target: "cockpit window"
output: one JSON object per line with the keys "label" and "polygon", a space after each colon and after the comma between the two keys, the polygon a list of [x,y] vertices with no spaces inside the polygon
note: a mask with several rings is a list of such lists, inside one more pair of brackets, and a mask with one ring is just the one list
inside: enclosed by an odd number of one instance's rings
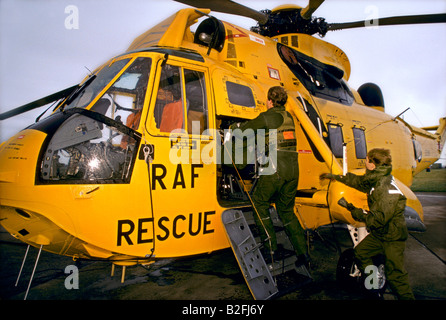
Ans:
{"label": "cockpit window", "polygon": [[63,109],[74,108],[83,108],[87,107],[90,103],[110,82],[122,69],[129,61],[131,59],[123,59],[113,62],[112,64],[105,66],[100,70],[98,74],[90,76],[93,77],[86,80],[84,84],[80,86],[78,90],[73,93],[67,100],[67,104]]}
{"label": "cockpit window", "polygon": [[[95,103],[90,110],[100,113],[135,130],[138,128],[140,120],[149,78],[151,63],[151,59],[146,57],[138,57],[130,65],[108,89]],[[103,68],[92,81],[77,93],[73,101],[69,103],[66,108],[87,108],[89,105],[97,96],[122,70],[128,63],[131,59],[123,59],[115,62],[110,65]]]}
{"label": "cockpit window", "polygon": [[293,73],[312,95],[325,99],[341,103],[345,105],[351,105],[354,100],[353,95],[342,78],[344,74],[342,70],[334,66],[325,64],[315,59],[305,55],[291,48],[278,43],[278,49],[279,55]]}
{"label": "cockpit window", "polygon": [[90,110],[98,112],[123,124],[135,130],[138,129],[147,88],[151,64],[151,58],[139,57],[127,68],[115,82],[91,108]]}

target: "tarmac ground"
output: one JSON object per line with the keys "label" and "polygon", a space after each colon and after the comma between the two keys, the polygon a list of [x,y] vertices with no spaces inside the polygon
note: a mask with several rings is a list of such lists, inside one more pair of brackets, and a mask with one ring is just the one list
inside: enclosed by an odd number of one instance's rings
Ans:
{"label": "tarmac ground", "polygon": [[[74,261],[68,257],[63,257],[42,251],[28,295],[26,300],[215,300],[237,300],[252,301],[253,299],[231,250],[226,249],[214,253],[187,258],[162,260],[148,266],[135,265],[126,267],[125,282],[121,283],[122,267],[116,266],[113,277],[111,274],[111,263],[99,261]],[[446,267],[444,263],[446,256],[446,193],[417,193],[424,209],[426,232],[413,234],[417,239],[410,236],[406,243],[405,263],[416,300],[446,300]],[[311,268],[312,282],[286,295],[279,297],[278,300],[364,300],[370,298],[362,292],[341,286],[336,280],[336,269],[340,252],[351,246],[351,241],[346,228],[327,226],[308,235],[310,253],[312,260]],[[26,245],[18,241],[7,233],[4,229],[0,229],[0,300],[20,300],[24,299],[38,250],[31,247],[19,282],[15,285],[26,249]],[[70,285],[70,271],[65,272],[67,266],[76,266],[78,270],[78,288],[67,289]],[[383,299],[392,300],[396,299],[390,292],[386,292]]]}

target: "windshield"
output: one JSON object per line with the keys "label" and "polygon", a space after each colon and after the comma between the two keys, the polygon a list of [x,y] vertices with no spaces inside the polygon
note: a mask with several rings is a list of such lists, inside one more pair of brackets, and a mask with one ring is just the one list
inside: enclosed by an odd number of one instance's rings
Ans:
{"label": "windshield", "polygon": [[[91,78],[67,99],[67,104],[64,109],[79,108],[88,108],[93,100],[97,100],[90,108],[90,110],[100,113],[129,127],[136,130],[139,126],[139,122],[147,88],[151,64],[151,59],[146,57],[139,57],[132,60],[130,64],[130,58],[123,59],[115,61],[110,64],[105,66],[95,75]],[[110,87],[98,99],[98,95],[108,86]],[[121,72],[123,73],[116,80],[116,76]],[[109,86],[114,78],[115,80],[113,84]],[[124,72],[121,71],[129,64]]]}
{"label": "windshield", "polygon": [[64,109],[73,108],[84,108],[90,104],[91,102],[119,72],[127,64],[130,59],[124,59],[115,62],[109,65],[104,66],[95,77],[93,81],[85,86],[80,85],[79,89],[70,96],[67,101],[68,103]]}

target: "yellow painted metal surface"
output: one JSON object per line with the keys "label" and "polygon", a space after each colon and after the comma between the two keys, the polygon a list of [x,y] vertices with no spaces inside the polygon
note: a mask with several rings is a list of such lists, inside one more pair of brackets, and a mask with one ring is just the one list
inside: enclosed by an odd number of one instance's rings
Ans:
{"label": "yellow painted metal surface", "polygon": [[[129,58],[129,62],[85,109],[90,109],[134,60],[139,57],[151,58],[151,68],[140,123],[136,130],[140,137],[138,155],[134,162],[131,179],[128,183],[80,184],[36,184],[47,135],[39,130],[24,130],[0,146],[0,217],[2,225],[18,239],[36,246],[43,245],[45,250],[69,256],[110,259],[125,265],[126,261],[183,256],[215,251],[229,246],[221,220],[221,213],[229,207],[250,206],[248,202],[223,203],[218,197],[222,168],[217,159],[217,151],[221,146],[221,125],[224,120],[241,121],[254,118],[261,112],[266,110],[266,93],[271,86],[284,86],[290,95],[286,108],[294,116],[298,145],[300,178],[298,189],[304,192],[296,197],[296,214],[304,228],[312,229],[338,221],[358,226],[348,211],[338,206],[336,201],[343,196],[357,206],[366,208],[366,196],[338,183],[319,182],[319,175],[324,172],[343,173],[343,158],[334,155],[327,141],[328,136],[317,127],[317,120],[322,125],[334,124],[340,127],[347,146],[347,167],[349,171],[364,170],[365,159],[357,159],[353,128],[364,130],[367,150],[377,147],[390,148],[393,158],[393,173],[408,199],[408,204],[422,217],[421,205],[409,188],[414,175],[438,159],[444,130],[435,135],[413,127],[378,110],[364,106],[357,92],[353,91],[354,102],[348,105],[315,97],[296,78],[278,55],[276,43],[299,41],[297,50],[328,65],[334,66],[344,71],[343,79],[348,80],[351,70],[347,56],[338,48],[321,40],[305,35],[285,35],[274,40],[225,22],[225,41],[221,52],[193,42],[193,33],[188,29],[202,14],[192,9],[185,9],[170,17],[134,40],[126,54],[113,61]],[[186,69],[203,74],[207,108],[207,133],[194,126],[186,121],[183,135],[162,132],[154,117],[162,70],[165,63],[181,70],[181,89],[185,92]],[[250,88],[254,99],[253,105],[246,106],[235,103],[228,98],[227,82]],[[420,159],[416,159],[412,141],[417,141],[424,152]],[[306,102],[316,110],[318,119],[309,119]],[[146,161],[144,151],[150,146],[153,152],[151,161]],[[188,102],[182,102],[182,110],[190,118]],[[189,53],[194,53],[200,59],[188,59]]]}

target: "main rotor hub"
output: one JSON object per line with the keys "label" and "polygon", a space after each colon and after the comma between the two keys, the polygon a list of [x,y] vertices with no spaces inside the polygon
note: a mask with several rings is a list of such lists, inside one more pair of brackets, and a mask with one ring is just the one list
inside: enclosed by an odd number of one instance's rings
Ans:
{"label": "main rotor hub", "polygon": [[295,8],[289,8],[277,10],[278,9],[272,10],[267,9],[260,11],[269,17],[268,18],[267,22],[263,24],[259,23],[255,26],[251,28],[251,31],[258,33],[261,35],[271,37],[277,36],[282,34],[297,33],[301,33],[311,35],[318,33],[320,36],[324,36],[328,30],[328,24],[326,23],[324,18],[313,17],[309,19],[304,19],[301,14],[302,8],[297,7]]}

